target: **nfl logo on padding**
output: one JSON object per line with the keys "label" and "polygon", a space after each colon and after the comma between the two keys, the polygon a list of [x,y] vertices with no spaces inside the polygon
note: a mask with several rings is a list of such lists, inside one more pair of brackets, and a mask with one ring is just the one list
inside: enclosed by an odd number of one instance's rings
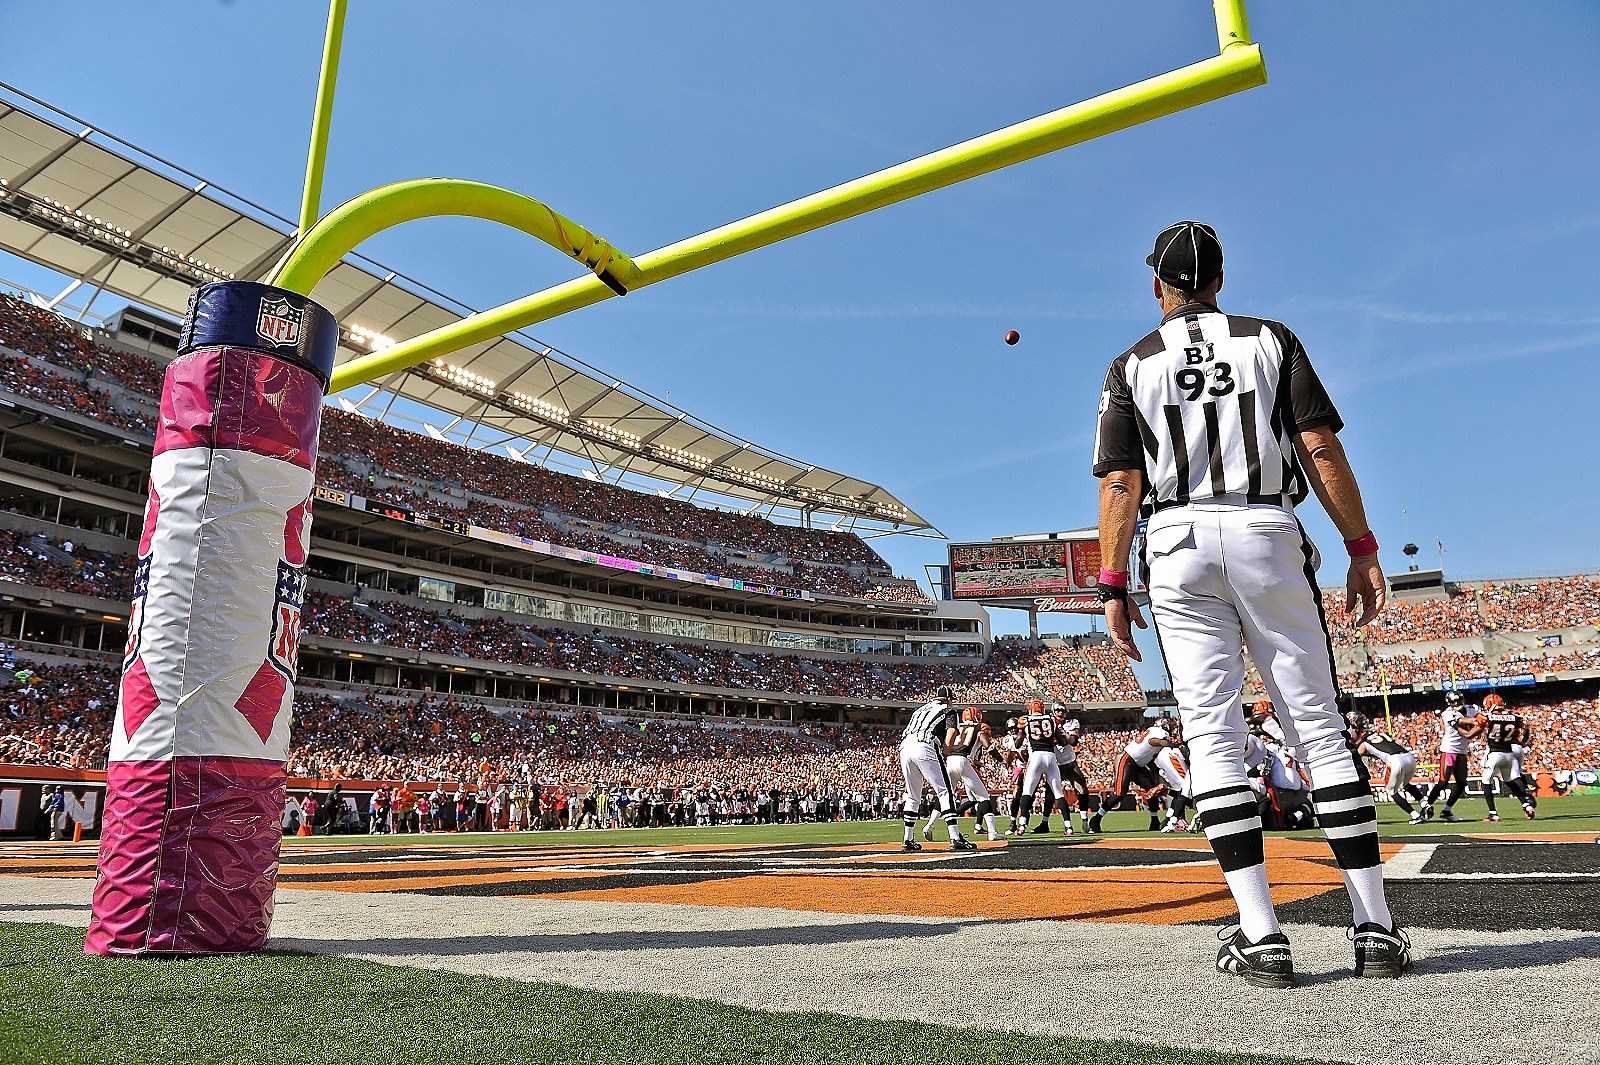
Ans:
{"label": "nfl logo on padding", "polygon": [[148,594],[151,563],[151,556],[147,554],[138,560],[135,574],[128,629],[128,636],[123,663],[124,672],[131,668],[140,651],[142,626],[145,613],[145,604]]}
{"label": "nfl logo on padding", "polygon": [[276,345],[293,345],[298,341],[304,308],[294,309],[286,298],[278,297],[265,297],[261,303],[256,328],[259,335],[270,343]]}
{"label": "nfl logo on padding", "polygon": [[270,664],[291,683],[295,680],[301,627],[302,606],[306,582],[305,570],[281,560],[278,565],[278,576],[273,606],[272,623],[267,659]]}

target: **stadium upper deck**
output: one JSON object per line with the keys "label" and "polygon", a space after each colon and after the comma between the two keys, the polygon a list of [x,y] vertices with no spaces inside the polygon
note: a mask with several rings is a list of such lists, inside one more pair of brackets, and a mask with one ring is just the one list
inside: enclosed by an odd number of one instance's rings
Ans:
{"label": "stadium upper deck", "polygon": [[[223,279],[260,280],[294,240],[295,224],[159,157],[10,87],[0,89],[0,247],[75,280],[68,290],[84,285],[116,293],[173,316],[181,315],[194,286]],[[591,463],[596,474],[627,475],[701,495],[737,501],[738,508],[788,514],[807,526],[817,513],[872,531],[929,529],[928,523],[881,486],[801,462],[710,425],[643,391],[521,333],[467,346],[444,360],[391,376],[361,403],[413,402],[499,442],[551,449]],[[340,362],[457,321],[471,311],[459,302],[358,254],[335,265],[313,293],[341,321]]]}
{"label": "stadium upper deck", "polygon": [[[401,507],[425,517],[467,519],[503,532],[666,567],[743,577],[790,591],[927,603],[910,582],[894,579],[882,558],[854,533],[781,525],[750,514],[731,513],[570,475],[400,429],[354,413],[329,408],[324,419],[318,484],[335,492]],[[143,437],[150,436],[161,383],[161,364],[17,298],[0,295],[0,342],[32,359],[6,361],[0,372],[7,387]]]}

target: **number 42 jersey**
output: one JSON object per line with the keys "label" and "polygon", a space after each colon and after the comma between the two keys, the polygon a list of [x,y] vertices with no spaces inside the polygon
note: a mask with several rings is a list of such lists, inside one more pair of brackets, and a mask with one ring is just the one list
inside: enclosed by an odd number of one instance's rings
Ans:
{"label": "number 42 jersey", "polygon": [[1098,478],[1117,470],[1143,470],[1151,503],[1172,505],[1223,495],[1253,496],[1272,501],[1285,494],[1298,504],[1308,490],[1293,447],[1295,433],[1327,425],[1337,432],[1343,423],[1296,335],[1279,322],[1223,313],[1207,303],[1181,306],[1167,315],[1159,327],[1111,363],[1101,397],[1093,471]]}

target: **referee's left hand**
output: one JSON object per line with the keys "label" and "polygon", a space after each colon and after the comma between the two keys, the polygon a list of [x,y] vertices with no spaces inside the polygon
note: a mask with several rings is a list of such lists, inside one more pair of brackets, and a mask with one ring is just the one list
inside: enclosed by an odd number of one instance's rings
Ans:
{"label": "referee's left hand", "polygon": [[1147,624],[1137,603],[1128,597],[1108,600],[1104,606],[1108,631],[1114,644],[1120,649],[1133,661],[1142,661],[1142,656],[1132,637],[1130,625],[1130,621],[1140,629],[1148,628]]}
{"label": "referee's left hand", "polygon": [[1386,588],[1384,576],[1376,554],[1352,558],[1347,577],[1347,597],[1345,607],[1347,613],[1351,611],[1359,600],[1363,611],[1353,627],[1361,628],[1373,621],[1383,612],[1386,604]]}

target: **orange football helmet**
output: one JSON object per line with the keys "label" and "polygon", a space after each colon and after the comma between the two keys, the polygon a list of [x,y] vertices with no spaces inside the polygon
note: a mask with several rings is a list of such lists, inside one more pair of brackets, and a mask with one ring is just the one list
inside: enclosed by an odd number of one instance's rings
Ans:
{"label": "orange football helmet", "polygon": [[1042,713],[1044,708],[1042,700],[1035,698],[1029,700],[1026,704],[1027,711],[1031,714]]}
{"label": "orange football helmet", "polygon": [[1497,693],[1490,692],[1483,700],[1483,708],[1487,711],[1492,711],[1502,709],[1506,706],[1504,699]]}
{"label": "orange football helmet", "polygon": [[982,723],[982,715],[976,707],[969,707],[961,712],[961,721],[969,723]]}
{"label": "orange football helmet", "polygon": [[1261,716],[1272,716],[1274,713],[1274,708],[1271,700],[1259,700],[1252,706],[1253,714]]}

